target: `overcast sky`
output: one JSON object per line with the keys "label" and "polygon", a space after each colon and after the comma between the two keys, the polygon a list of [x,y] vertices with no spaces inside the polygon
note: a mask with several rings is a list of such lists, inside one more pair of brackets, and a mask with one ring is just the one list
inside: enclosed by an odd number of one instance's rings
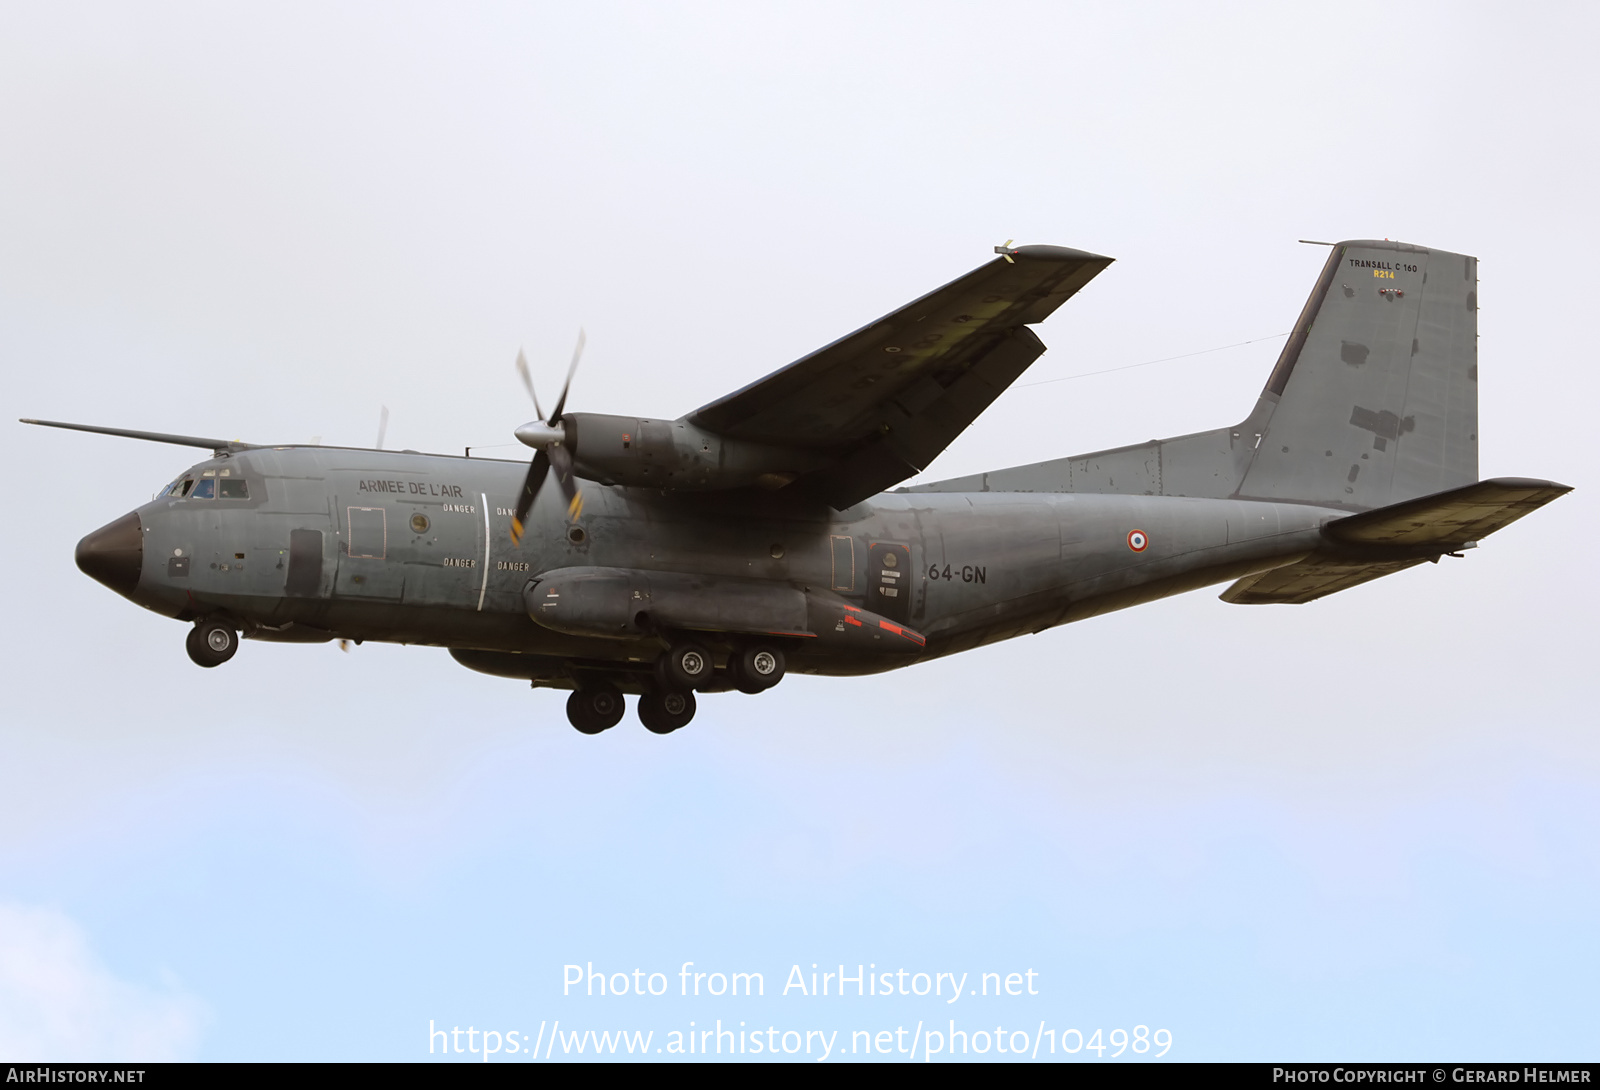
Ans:
{"label": "overcast sky", "polygon": [[[1229,607],[1210,589],[873,679],[792,678],[764,697],[708,697],[691,727],[663,740],[628,721],[596,739],[566,725],[562,695],[466,672],[434,648],[246,645],[224,669],[195,669],[178,623],[139,610],[74,569],[76,540],[142,502],[194,459],[183,449],[0,424],[0,452],[12,470],[0,762],[0,1058],[426,1059],[429,1023],[534,1035],[542,1023],[669,1032],[716,1022],[850,1032],[927,1026],[1171,1030],[1174,1058],[1566,1058],[1595,1055],[1600,954],[1600,749],[1595,726],[1595,455],[1596,15],[1589,5],[790,4],[786,5],[5,5],[0,43],[0,360],[4,419],[31,416],[276,442],[372,443],[387,405],[389,446],[446,451],[505,443],[531,413],[511,367],[520,345],[553,390],[580,324],[589,341],[572,408],[677,417],[979,265],[1006,239],[1087,248],[1118,261],[1037,330],[1049,348],[1023,384],[1182,355],[1183,360],[1009,391],[930,468],[928,480],[1227,424],[1245,416],[1327,253],[1296,239],[1395,238],[1479,256],[1482,475],[1551,477],[1578,489],[1476,550],[1301,607]],[[792,965],[1036,974],[1036,997],[826,1001],[779,994]],[[662,999],[562,997],[563,965],[674,974]],[[767,996],[739,1001],[677,996],[681,964],[764,973]]]}

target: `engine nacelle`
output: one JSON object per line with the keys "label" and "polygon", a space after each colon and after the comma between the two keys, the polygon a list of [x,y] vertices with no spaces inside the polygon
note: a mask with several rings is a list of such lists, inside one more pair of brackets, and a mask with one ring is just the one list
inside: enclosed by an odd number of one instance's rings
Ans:
{"label": "engine nacelle", "polygon": [[588,413],[566,413],[563,420],[577,475],[604,484],[693,490],[717,490],[756,486],[779,489],[803,474],[823,466],[828,459],[806,451],[724,438],[683,421],[668,421]]}

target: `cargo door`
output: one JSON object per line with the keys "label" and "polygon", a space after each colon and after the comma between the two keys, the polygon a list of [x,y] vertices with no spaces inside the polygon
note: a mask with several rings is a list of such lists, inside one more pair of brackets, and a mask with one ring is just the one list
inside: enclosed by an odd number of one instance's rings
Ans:
{"label": "cargo door", "polygon": [[874,541],[869,547],[866,586],[868,591],[865,603],[867,609],[891,620],[904,624],[910,621],[912,597],[916,589],[913,584],[916,574],[913,569],[909,545]]}

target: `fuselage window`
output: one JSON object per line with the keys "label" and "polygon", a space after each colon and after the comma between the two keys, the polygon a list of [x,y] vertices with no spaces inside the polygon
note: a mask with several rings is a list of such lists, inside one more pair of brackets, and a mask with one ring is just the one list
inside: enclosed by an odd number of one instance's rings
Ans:
{"label": "fuselage window", "polygon": [[248,499],[248,491],[246,481],[242,479],[232,478],[220,480],[220,497],[227,499]]}
{"label": "fuselage window", "polygon": [[192,489],[194,482],[192,479],[185,479],[182,483],[181,489],[178,494],[180,498],[187,497]]}
{"label": "fuselage window", "polygon": [[214,499],[216,482],[214,478],[201,478],[189,494],[187,498],[198,499]]}
{"label": "fuselage window", "polygon": [[183,494],[182,488],[185,483],[182,477],[175,480],[161,490],[157,498],[172,496],[173,497],[179,497]]}

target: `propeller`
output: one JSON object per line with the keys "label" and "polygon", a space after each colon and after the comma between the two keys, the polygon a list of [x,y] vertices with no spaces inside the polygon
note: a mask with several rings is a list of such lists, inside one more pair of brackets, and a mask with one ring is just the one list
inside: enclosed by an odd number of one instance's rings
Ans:
{"label": "propeller", "polygon": [[1011,249],[1014,239],[1008,239],[1004,245],[994,247],[994,252],[1004,257],[1005,262],[1015,264]]}
{"label": "propeller", "polygon": [[582,496],[575,483],[570,441],[562,417],[571,382],[584,349],[587,337],[581,328],[565,382],[552,413],[546,418],[536,394],[525,356],[519,348],[516,368],[540,418],[516,429],[516,439],[536,450],[523,486],[511,523],[511,535],[514,544],[519,544],[525,528],[525,521],[550,471],[554,469],[559,485],[568,501],[568,517],[575,520],[582,514]]}

